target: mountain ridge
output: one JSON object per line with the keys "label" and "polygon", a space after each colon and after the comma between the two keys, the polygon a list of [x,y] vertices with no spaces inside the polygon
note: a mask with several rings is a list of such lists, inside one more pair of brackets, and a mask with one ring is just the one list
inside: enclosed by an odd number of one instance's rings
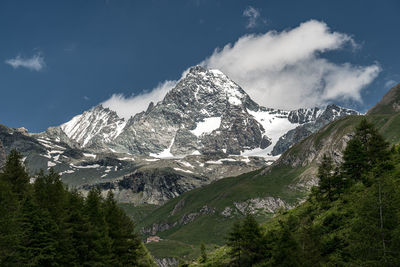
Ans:
{"label": "mountain ridge", "polygon": [[[59,126],[49,128],[43,133],[30,134],[23,130],[6,128],[0,136],[7,152],[14,147],[24,153],[25,163],[33,177],[40,169],[54,168],[61,175],[64,182],[86,194],[91,187],[100,187],[104,195],[110,188],[114,191],[116,199],[120,202],[127,203],[160,205],[180,194],[228,176],[235,176],[262,168],[271,164],[283,152],[297,142],[331,121],[340,117],[359,113],[330,104],[325,109],[317,108],[301,109],[290,111],[262,107],[252,100],[241,87],[218,70],[209,70],[195,65],[159,103],[150,103],[146,111],[141,112],[127,120],[120,118],[116,112],[99,105],[88,110]],[[279,150],[272,153],[275,145],[279,143]],[[293,129],[295,134],[291,136],[285,134],[290,134]]]}
{"label": "mountain ridge", "polygon": [[[325,110],[320,108],[300,109],[289,111],[262,107],[252,100],[242,88],[218,70],[208,70],[199,66],[190,68],[187,75],[178,82],[176,86],[167,93],[163,100],[155,104],[151,102],[146,111],[138,113],[126,121],[118,116],[116,112],[98,105],[72,119],[58,127],[71,139],[70,143],[95,152],[100,151],[107,151],[125,153],[136,155],[150,155],[162,157],[168,157],[217,152],[238,155],[254,149],[267,149],[265,154],[274,156],[280,154],[294,143],[298,141],[299,137],[291,139],[284,136],[290,131],[303,124],[309,124],[302,136],[312,133],[330,121],[335,119],[335,115],[321,117],[329,111],[339,110],[339,117],[358,113],[355,111],[339,107],[335,105],[328,105]],[[287,139],[284,145],[279,138]],[[279,142],[279,148],[273,148]]]}

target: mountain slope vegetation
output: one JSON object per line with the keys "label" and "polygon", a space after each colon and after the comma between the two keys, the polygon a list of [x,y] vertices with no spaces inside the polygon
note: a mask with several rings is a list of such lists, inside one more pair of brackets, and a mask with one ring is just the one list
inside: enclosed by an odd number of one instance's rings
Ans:
{"label": "mountain slope vegetation", "polygon": [[[144,235],[159,235],[164,238],[164,242],[178,241],[190,247],[195,246],[196,250],[196,255],[200,255],[200,244],[204,243],[209,247],[224,243],[226,234],[236,218],[240,218],[250,211],[259,222],[268,221],[276,211],[294,207],[305,198],[312,186],[318,185],[317,173],[319,164],[325,155],[329,156],[335,164],[340,164],[348,141],[353,137],[356,127],[363,118],[376,125],[380,132],[390,144],[396,144],[400,142],[399,126],[400,114],[395,108],[389,112],[383,113],[376,112],[362,116],[348,116],[335,121],[329,124],[316,133],[290,148],[277,162],[270,167],[236,177],[222,179],[211,184],[188,192],[168,202],[164,205],[148,214],[138,223],[139,227]],[[169,255],[178,257],[187,256],[187,253],[176,253],[173,248],[167,247],[163,250],[159,248],[162,244],[149,244],[149,249],[157,251],[161,255]],[[396,92],[400,91],[400,86],[391,89]],[[205,208],[211,212],[204,212]],[[388,95],[397,95],[392,92]]]}
{"label": "mountain slope vegetation", "polygon": [[400,200],[400,146],[392,146],[390,151],[388,144],[366,120],[362,120],[344,153],[344,161],[337,166],[329,156],[324,156],[318,170],[319,186],[313,188],[306,202],[292,210],[283,212],[261,227],[250,214],[242,221],[235,224],[228,235],[226,245],[209,254],[203,253],[195,266],[383,266],[398,266],[400,262]]}

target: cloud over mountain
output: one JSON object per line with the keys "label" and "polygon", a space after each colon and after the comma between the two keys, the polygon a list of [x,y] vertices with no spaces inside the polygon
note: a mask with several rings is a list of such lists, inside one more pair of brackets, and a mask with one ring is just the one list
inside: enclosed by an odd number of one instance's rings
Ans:
{"label": "cloud over mountain", "polygon": [[[270,31],[264,34],[253,34],[242,36],[233,44],[229,43],[221,49],[217,48],[210,56],[199,64],[206,67],[219,69],[240,85],[258,104],[273,108],[292,109],[307,107],[323,106],[332,101],[339,100],[345,101],[349,100],[362,102],[361,91],[375,79],[381,71],[381,67],[376,63],[366,66],[354,65],[348,62],[336,63],[324,58],[324,52],[340,50],[346,47],[357,48],[357,44],[348,34],[331,31],[324,22],[311,20],[301,24],[297,27],[280,32]],[[166,81],[151,91],[129,97],[118,94],[114,94],[111,98],[101,104],[115,111],[121,116],[127,118],[146,109],[149,103],[160,101],[171,88],[175,85],[177,81]]]}
{"label": "cloud over mountain", "polygon": [[142,111],[146,110],[150,102],[156,103],[164,98],[167,92],[175,86],[176,81],[166,81],[159,84],[157,87],[150,91],[145,92],[139,95],[125,96],[122,94],[114,94],[107,100],[101,103],[105,107],[110,109],[116,111],[119,116],[128,119],[132,116]]}
{"label": "cloud over mountain", "polygon": [[259,104],[270,107],[289,109],[324,105],[331,100],[349,100],[362,101],[360,93],[362,89],[376,78],[382,68],[377,64],[366,66],[355,66],[349,63],[336,64],[323,57],[324,52],[343,49],[346,45],[356,47],[355,43],[349,35],[331,31],[325,23],[318,21],[310,20],[292,29],[280,32],[272,31],[258,35],[246,35],[240,38],[233,44],[228,44],[221,49],[216,49],[212,55],[201,63],[206,67],[219,69],[241,85]]}

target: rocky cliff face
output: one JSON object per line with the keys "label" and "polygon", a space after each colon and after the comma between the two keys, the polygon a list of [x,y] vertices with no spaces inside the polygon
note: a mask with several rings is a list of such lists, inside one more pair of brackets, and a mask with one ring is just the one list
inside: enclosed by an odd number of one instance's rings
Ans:
{"label": "rocky cliff face", "polygon": [[86,191],[91,189],[93,187],[98,187],[106,193],[109,190],[113,190],[116,198],[119,202],[141,204],[154,204],[158,205],[183,193],[207,183],[210,180],[206,177],[203,177],[191,174],[180,173],[175,171],[171,168],[163,168],[157,169],[150,168],[146,169],[140,169],[122,177],[121,179],[88,185],[83,185],[81,188]]}
{"label": "rocky cliff face", "polygon": [[309,117],[301,117],[297,114],[293,114],[289,115],[289,119],[293,121],[304,121],[304,123],[289,131],[287,133],[280,137],[278,141],[274,147],[272,151],[272,155],[279,155],[289,149],[292,145],[297,143],[309,136],[313,133],[317,131],[329,123],[339,118],[351,115],[358,115],[359,113],[353,110],[343,108],[336,105],[328,105],[325,110],[321,110],[317,108],[313,112],[309,112]]}
{"label": "rocky cliff face", "polygon": [[[241,88],[222,73],[216,70],[207,70],[198,66],[190,69],[189,73],[165,97],[163,101],[149,107],[147,111],[138,114],[128,122],[124,131],[116,140],[113,149],[136,154],[148,154],[157,156],[179,156],[212,151],[216,152],[231,149],[232,154],[240,154],[244,147],[255,148],[260,146],[262,138],[263,127],[247,112],[247,109],[255,110],[259,108]],[[243,144],[238,147],[239,140],[243,140],[240,135],[248,136]],[[213,141],[216,136],[220,142],[216,145]]]}
{"label": "rocky cliff face", "polygon": [[25,154],[36,153],[42,153],[46,151],[36,138],[32,137],[27,133],[26,129],[20,128],[16,129],[10,128],[0,124],[0,140],[2,143],[4,149],[7,154],[13,149],[15,149],[21,153]]}

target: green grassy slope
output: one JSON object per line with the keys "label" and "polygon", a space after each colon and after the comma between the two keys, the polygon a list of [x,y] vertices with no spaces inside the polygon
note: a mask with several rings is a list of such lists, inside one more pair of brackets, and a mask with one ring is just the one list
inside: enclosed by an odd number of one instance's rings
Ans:
{"label": "green grassy slope", "polygon": [[[136,217],[135,214],[140,214],[144,207],[133,208],[128,205],[124,205],[125,210],[138,222],[138,229],[160,222],[173,224],[175,222],[179,222],[184,215],[198,212],[206,205],[215,212],[198,216],[191,222],[183,225],[179,224],[165,231],[157,233],[163,240],[159,243],[151,243],[146,245],[155,257],[159,257],[173,256],[183,260],[197,257],[200,252],[200,244],[204,243],[210,248],[216,245],[223,245],[225,236],[234,222],[243,215],[236,210],[231,216],[227,217],[220,215],[227,206],[235,210],[233,202],[242,202],[252,198],[261,198],[269,196],[278,197],[293,206],[299,198],[304,197],[305,192],[298,190],[289,189],[287,185],[295,183],[295,180],[299,173],[303,172],[303,168],[290,168],[286,166],[273,168],[271,172],[265,175],[259,175],[261,170],[249,173],[236,177],[226,178],[215,182],[211,184],[188,192],[168,202],[164,205],[148,213],[144,218]],[[261,213],[256,217],[260,222],[264,222],[270,219],[274,215],[270,213]],[[179,202],[185,203],[180,210],[172,214],[172,212]]]}

